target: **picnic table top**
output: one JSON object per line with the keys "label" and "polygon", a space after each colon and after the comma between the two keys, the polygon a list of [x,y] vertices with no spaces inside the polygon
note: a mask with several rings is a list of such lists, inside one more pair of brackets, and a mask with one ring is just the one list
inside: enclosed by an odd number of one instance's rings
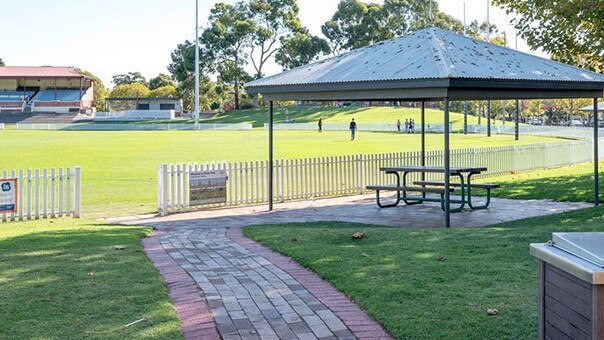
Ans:
{"label": "picnic table top", "polygon": [[[381,167],[380,170],[387,172],[419,172],[440,173],[444,173],[445,170],[444,167],[428,166],[389,166],[385,167]],[[486,167],[450,167],[450,174],[454,175],[464,173],[471,173],[476,174],[484,171],[488,171]]]}

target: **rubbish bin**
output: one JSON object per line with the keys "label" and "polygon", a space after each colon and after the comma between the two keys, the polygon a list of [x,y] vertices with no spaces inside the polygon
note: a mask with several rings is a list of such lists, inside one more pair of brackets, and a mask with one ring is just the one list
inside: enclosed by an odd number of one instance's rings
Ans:
{"label": "rubbish bin", "polygon": [[546,243],[529,245],[531,254],[540,260],[539,273],[539,339],[604,339],[604,233],[588,232],[579,232],[575,233],[552,233],[552,240]]}

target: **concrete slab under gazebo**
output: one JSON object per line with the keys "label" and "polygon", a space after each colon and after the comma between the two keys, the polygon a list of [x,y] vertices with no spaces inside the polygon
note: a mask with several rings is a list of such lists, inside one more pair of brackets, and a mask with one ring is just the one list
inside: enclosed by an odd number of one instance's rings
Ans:
{"label": "concrete slab under gazebo", "polygon": [[[495,45],[436,28],[428,28],[414,33],[348,52],[341,55],[303,66],[272,76],[250,82],[245,85],[248,93],[262,95],[269,104],[269,161],[268,176],[269,210],[273,209],[273,101],[300,100],[333,101],[341,100],[352,101],[381,100],[388,101],[413,101],[422,103],[422,126],[426,101],[444,101],[444,174],[450,173],[450,149],[449,106],[451,101],[513,99],[593,98],[595,107],[604,90],[604,76],[596,73]],[[450,227],[450,176],[444,176],[444,227]],[[599,204],[598,147],[597,141],[594,145],[594,204]],[[421,163],[425,164],[425,135],[422,127]],[[594,125],[594,140],[598,139],[597,120]]]}

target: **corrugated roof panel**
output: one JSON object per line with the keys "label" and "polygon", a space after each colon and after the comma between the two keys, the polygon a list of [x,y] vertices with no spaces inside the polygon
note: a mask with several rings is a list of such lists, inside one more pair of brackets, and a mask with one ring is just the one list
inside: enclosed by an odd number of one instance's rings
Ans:
{"label": "corrugated roof panel", "polygon": [[444,30],[433,28],[428,28],[411,34],[385,41],[275,75],[247,83],[246,87],[255,87],[289,85],[305,85],[339,83],[372,82],[394,80],[441,79],[453,78],[513,80],[559,81],[604,82],[603,75],[503,47],[494,45]]}
{"label": "corrugated roof panel", "polygon": [[14,78],[24,77],[29,78],[42,77],[77,78],[84,77],[77,73],[74,67],[64,67],[42,66],[31,67],[27,66],[6,66],[4,67],[0,67],[0,77],[9,78],[13,77]]}

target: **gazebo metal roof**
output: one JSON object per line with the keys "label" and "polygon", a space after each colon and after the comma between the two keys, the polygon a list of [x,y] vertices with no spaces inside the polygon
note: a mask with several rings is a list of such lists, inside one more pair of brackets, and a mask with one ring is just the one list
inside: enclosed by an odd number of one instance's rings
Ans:
{"label": "gazebo metal roof", "polygon": [[268,100],[310,100],[429,99],[439,100],[445,97],[455,100],[476,99],[492,99],[601,97],[604,89],[604,76],[593,72],[474,39],[438,28],[427,28],[414,33],[378,43],[275,75],[249,82],[245,85],[249,93],[261,93]]}
{"label": "gazebo metal roof", "polygon": [[[269,103],[269,159],[268,176],[269,210],[273,209],[273,100],[388,100],[393,101],[408,100],[421,101],[421,165],[425,165],[425,140],[424,125],[425,101],[444,100],[444,149],[443,166],[445,174],[450,173],[450,150],[449,105],[452,100],[577,98],[593,98],[595,107],[604,90],[604,75],[477,40],[436,28],[430,28],[346,53],[272,76],[246,83],[247,92],[254,94],[261,93]],[[444,226],[450,227],[450,176],[444,176]],[[599,204],[598,142],[593,144],[594,152],[594,204]],[[598,116],[594,109],[594,140],[598,140]],[[516,99],[516,139],[518,135],[519,107]],[[487,128],[490,136],[490,113]]]}

